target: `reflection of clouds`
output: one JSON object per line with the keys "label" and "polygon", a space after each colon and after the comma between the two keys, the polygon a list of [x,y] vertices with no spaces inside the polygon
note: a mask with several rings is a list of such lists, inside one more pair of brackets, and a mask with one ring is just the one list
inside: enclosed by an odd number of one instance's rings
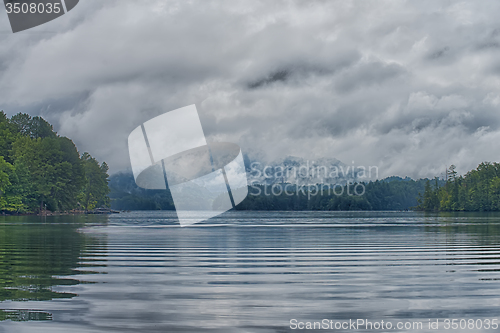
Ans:
{"label": "reflection of clouds", "polygon": [[181,105],[198,104],[208,140],[236,142],[247,152],[252,149],[264,159],[273,160],[290,155],[313,159],[320,157],[335,157],[347,163],[354,160],[357,165],[379,165],[381,178],[388,175],[432,176],[441,173],[445,165],[456,164],[459,172],[474,168],[480,161],[492,159],[490,144],[499,138],[498,87],[500,39],[496,14],[500,9],[500,4],[494,1],[470,3],[420,2],[358,2],[332,1],[307,4],[299,2],[233,1],[210,2],[154,1],[149,5],[131,0],[89,1],[81,2],[70,13],[31,31],[62,31],[58,34],[2,34],[0,56],[0,108],[11,114],[20,111],[41,114],[53,122],[60,133],[74,138],[79,148],[109,162],[112,172],[129,167],[125,139],[136,125]]}
{"label": "reflection of clouds", "polygon": [[463,216],[422,217],[420,213],[382,212],[252,212],[234,211],[210,222],[211,228],[201,225],[191,228],[178,228],[175,212],[152,211],[117,214],[110,217],[108,226],[83,227],[82,233],[101,235],[107,239],[107,247],[87,256],[88,262],[108,265],[95,270],[108,273],[92,275],[92,280],[98,283],[66,287],[80,296],[68,302],[19,302],[19,309],[42,309],[53,314],[53,321],[42,323],[2,323],[2,328],[8,332],[132,332],[208,332],[213,333],[274,332],[288,328],[291,317],[307,320],[366,318],[386,321],[439,319],[479,312],[482,318],[495,318],[498,313],[499,294],[497,280],[500,274],[498,256],[499,217],[491,214],[476,215],[470,219]]}

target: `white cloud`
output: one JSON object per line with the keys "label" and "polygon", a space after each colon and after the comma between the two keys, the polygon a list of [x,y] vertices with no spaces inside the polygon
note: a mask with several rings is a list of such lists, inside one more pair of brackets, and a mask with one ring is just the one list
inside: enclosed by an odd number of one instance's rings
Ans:
{"label": "white cloud", "polygon": [[500,84],[500,24],[497,19],[500,3],[489,1],[474,3],[452,3],[441,1],[404,2],[304,1],[180,1],[84,0],[68,14],[43,26],[18,34],[0,34],[0,107],[10,114],[22,111],[42,115],[54,124],[59,133],[74,139],[80,149],[108,162],[114,172],[129,167],[126,138],[131,130],[144,121],[169,110],[196,103],[207,135],[213,140],[237,142],[246,150],[273,160],[293,154],[309,158],[334,157],[348,163],[378,165],[381,176],[396,175],[422,177],[440,174],[447,164],[456,164],[462,173],[485,160],[497,160],[495,145],[500,134],[499,92]]}

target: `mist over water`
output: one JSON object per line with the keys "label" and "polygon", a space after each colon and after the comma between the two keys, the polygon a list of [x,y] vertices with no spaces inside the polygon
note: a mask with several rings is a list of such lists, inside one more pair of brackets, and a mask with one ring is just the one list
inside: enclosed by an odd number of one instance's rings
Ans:
{"label": "mist over water", "polygon": [[422,321],[426,332],[428,320],[451,318],[495,318],[498,314],[500,299],[500,214],[451,214],[429,215],[411,212],[265,212],[231,211],[204,223],[184,228],[177,226],[175,212],[127,212],[110,216],[46,217],[2,217],[0,225],[0,332],[297,332],[290,328],[290,320],[307,321],[363,319],[399,322]]}

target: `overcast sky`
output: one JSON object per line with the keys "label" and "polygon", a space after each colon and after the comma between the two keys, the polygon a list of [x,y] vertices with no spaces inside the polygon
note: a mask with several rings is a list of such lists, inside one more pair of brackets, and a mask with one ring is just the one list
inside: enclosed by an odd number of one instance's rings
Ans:
{"label": "overcast sky", "polygon": [[58,133],[72,138],[81,152],[86,151],[110,165],[112,173],[129,168],[127,135],[141,123],[164,112],[196,103],[208,140],[237,142],[247,154],[269,161],[292,155],[310,159],[325,157],[337,158],[347,164],[378,166],[381,177],[396,175],[418,178],[442,175],[447,165],[456,164],[462,174],[483,161],[499,161],[500,119],[500,1],[310,1],[248,0],[242,1],[82,0],[71,12],[47,24],[16,34],[11,33],[5,10],[0,10],[0,108],[10,115],[20,112],[43,116],[53,124]]}

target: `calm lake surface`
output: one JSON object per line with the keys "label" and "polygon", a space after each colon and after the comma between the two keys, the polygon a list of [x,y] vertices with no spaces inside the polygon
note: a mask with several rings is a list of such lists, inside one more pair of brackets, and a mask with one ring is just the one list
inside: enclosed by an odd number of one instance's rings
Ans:
{"label": "calm lake surface", "polygon": [[[391,329],[395,331],[435,332],[443,330],[443,319],[492,319],[500,317],[500,214],[451,214],[429,215],[412,212],[229,212],[205,223],[183,228],[177,226],[175,212],[124,212],[109,216],[0,217],[0,332],[299,332],[290,328],[290,319],[305,322],[326,319],[337,321],[363,319],[388,322],[423,322],[423,329]],[[452,332],[499,332],[500,329],[480,329],[446,330]],[[429,320],[439,320],[440,330],[428,329]],[[373,331],[362,328],[343,331]]]}

